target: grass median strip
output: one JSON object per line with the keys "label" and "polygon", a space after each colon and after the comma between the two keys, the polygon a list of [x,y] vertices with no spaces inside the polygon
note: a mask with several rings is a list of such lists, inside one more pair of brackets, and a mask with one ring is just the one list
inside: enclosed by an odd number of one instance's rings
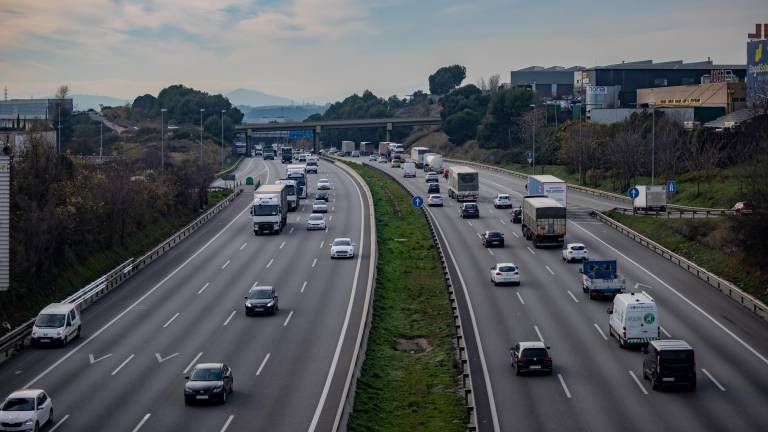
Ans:
{"label": "grass median strip", "polygon": [[351,431],[462,431],[466,429],[467,417],[459,382],[459,369],[455,354],[452,314],[438,254],[422,212],[410,206],[410,196],[403,187],[376,169],[350,164],[364,178],[371,190],[374,200],[378,248],[378,264],[371,330],[361,376],[358,382],[354,408],[347,427]]}

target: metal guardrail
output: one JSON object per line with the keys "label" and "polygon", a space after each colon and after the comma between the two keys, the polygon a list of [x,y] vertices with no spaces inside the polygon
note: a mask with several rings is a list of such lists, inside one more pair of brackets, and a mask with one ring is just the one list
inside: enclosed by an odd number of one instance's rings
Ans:
{"label": "metal guardrail", "polygon": [[[182,240],[191,234],[227,206],[241,193],[243,189],[238,189],[226,198],[151,250],[137,259],[132,258],[126,261],[80,290],[60,302],[67,303],[74,303],[79,306],[81,311],[87,308],[143,268],[175,246]],[[0,364],[6,360],[29,343],[34,317],[0,338]]]}
{"label": "metal guardrail", "polygon": [[238,167],[240,163],[244,160],[244,156],[240,156],[238,160],[229,168],[219,172],[215,174],[215,178],[219,178],[222,176],[230,173],[235,171]]}
{"label": "metal guardrail", "polygon": [[684,210],[676,211],[647,211],[623,208],[614,208],[613,210],[624,214],[628,214],[644,216],[650,216],[670,219],[674,218],[676,219],[689,218],[694,219],[698,217],[713,217],[738,216],[751,213],[750,210],[737,211],[733,210],[719,209]]}
{"label": "metal guardrail", "polygon": [[737,302],[764,320],[768,320],[768,307],[759,300],[744,292],[734,284],[712,273],[655,242],[620,223],[601,213],[593,211],[591,215],[602,222],[649,249],[689,272],[705,282],[709,285]]}

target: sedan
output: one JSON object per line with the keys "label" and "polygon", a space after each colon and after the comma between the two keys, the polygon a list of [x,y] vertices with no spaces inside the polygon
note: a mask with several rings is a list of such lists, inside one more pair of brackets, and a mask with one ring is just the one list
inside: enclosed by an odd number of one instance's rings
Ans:
{"label": "sedan", "polygon": [[221,403],[225,403],[227,399],[227,395],[233,391],[233,378],[231,370],[228,366],[222,363],[202,363],[195,366],[191,371],[190,375],[185,377],[186,381],[184,390],[185,404],[191,404],[197,402],[204,402],[217,401]]}
{"label": "sedan", "polygon": [[430,183],[439,181],[439,177],[437,173],[435,172],[428,172],[425,176],[425,182]]}
{"label": "sedan", "polygon": [[374,161],[374,163],[377,159],[377,156],[373,154],[371,154],[368,159],[370,161]]}
{"label": "sedan", "polygon": [[497,286],[501,284],[509,283],[515,285],[520,285],[520,281],[519,268],[513,263],[498,263],[491,267],[490,270],[491,281]]}
{"label": "sedan", "polygon": [[317,183],[317,189],[320,190],[329,190],[331,189],[331,185],[329,180],[327,179],[319,179]]}
{"label": "sedan", "polygon": [[428,197],[427,201],[427,205],[430,206],[438,206],[442,207],[443,205],[443,200],[441,195],[437,194],[430,194]]}
{"label": "sedan", "polygon": [[578,243],[568,243],[566,248],[562,250],[562,259],[568,263],[576,261],[582,262],[588,259],[588,251],[584,244]]}
{"label": "sedan", "polygon": [[387,158],[383,156],[380,156],[378,159],[378,163],[387,163]]}
{"label": "sedan", "polygon": [[510,347],[511,364],[518,376],[524,372],[552,374],[553,370],[552,360],[548,352],[549,347],[545,346],[543,342],[536,341],[530,342],[520,342],[511,348]]}
{"label": "sedan", "polygon": [[513,204],[512,199],[509,194],[498,194],[494,200],[494,204],[495,208],[512,208]]}
{"label": "sedan", "polygon": [[440,187],[439,183],[429,183],[427,193],[431,193],[429,194],[436,193],[440,193]]}
{"label": "sedan", "polygon": [[517,208],[512,211],[512,216],[511,221],[513,224],[517,224],[522,223],[522,208]]}
{"label": "sedan", "polygon": [[255,286],[250,289],[245,297],[245,314],[249,316],[260,313],[267,313],[272,315],[276,314],[279,309],[279,300],[274,288],[270,286]]}
{"label": "sedan", "polygon": [[354,258],[354,244],[351,239],[347,238],[337,238],[333,240],[330,248],[330,252],[331,258]]}
{"label": "sedan", "polygon": [[317,191],[315,195],[315,200],[318,200],[329,201],[329,193],[325,191]]}
{"label": "sedan", "polygon": [[327,225],[323,214],[315,213],[308,217],[306,226],[307,230],[325,230],[327,227]]}
{"label": "sedan", "polygon": [[496,246],[500,247],[504,247],[504,236],[501,232],[493,231],[485,231],[481,236],[482,243],[486,248]]}
{"label": "sedan", "polygon": [[315,200],[313,203],[312,208],[312,212],[315,213],[327,213],[328,211],[328,206],[326,201],[322,200]]}
{"label": "sedan", "polygon": [[52,401],[43,390],[35,389],[18,390],[12,393],[5,399],[0,407],[0,430],[7,431],[38,431],[41,427],[47,423],[53,424],[54,420]]}

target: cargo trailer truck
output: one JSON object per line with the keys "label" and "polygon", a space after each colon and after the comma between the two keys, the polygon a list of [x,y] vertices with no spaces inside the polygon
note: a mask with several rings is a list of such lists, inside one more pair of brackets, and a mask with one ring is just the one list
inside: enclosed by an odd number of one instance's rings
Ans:
{"label": "cargo trailer truck", "polygon": [[449,168],[449,187],[448,194],[450,198],[454,198],[458,201],[476,201],[479,195],[479,175],[476,170],[465,166],[454,166]]}
{"label": "cargo trailer truck", "polygon": [[296,211],[298,207],[298,199],[297,184],[295,180],[285,179],[275,181],[275,184],[281,185],[285,185],[287,189],[288,211],[291,212]]}
{"label": "cargo trailer truck", "polygon": [[250,211],[253,222],[253,230],[255,235],[259,235],[265,233],[279,234],[285,226],[287,221],[288,205],[288,190],[286,185],[262,185],[254,193],[254,200]]}
{"label": "cargo trailer truck", "polygon": [[529,175],[527,186],[528,195],[537,196],[544,195],[556,201],[565,207],[567,207],[567,186],[566,182],[556,177],[549,175]]}
{"label": "cargo trailer truck", "polygon": [[422,169],[424,165],[424,156],[428,153],[430,153],[430,149],[426,147],[411,147],[411,159],[415,165],[417,169]]}
{"label": "cargo trailer truck", "polygon": [[524,237],[528,240],[533,242],[534,247],[547,246],[563,246],[566,232],[566,207],[554,200],[544,196],[527,196],[523,198],[522,223],[521,227]]}

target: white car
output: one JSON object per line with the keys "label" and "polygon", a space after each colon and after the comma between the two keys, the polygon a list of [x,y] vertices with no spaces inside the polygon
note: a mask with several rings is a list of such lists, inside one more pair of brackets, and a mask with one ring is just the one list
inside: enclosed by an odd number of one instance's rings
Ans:
{"label": "white car", "polygon": [[380,156],[378,159],[378,163],[387,163],[387,158],[383,156]]}
{"label": "white car", "polygon": [[327,227],[324,215],[316,213],[310,215],[307,219],[307,223],[306,224],[307,230],[325,230]]}
{"label": "white car", "polygon": [[328,208],[327,203],[325,200],[315,200],[313,203],[312,208],[312,212],[315,213],[326,213],[328,212]]}
{"label": "white car", "polygon": [[330,249],[331,258],[354,258],[354,244],[351,239],[347,238],[335,238],[332,243]]}
{"label": "white car", "polygon": [[375,161],[377,160],[377,156],[374,154],[370,154],[368,160],[371,161]]}
{"label": "white car", "polygon": [[490,268],[491,281],[496,285],[508,283],[515,285],[520,285],[520,280],[519,269],[517,265],[513,263],[498,263]]}
{"label": "white car", "polygon": [[427,205],[430,206],[443,206],[443,200],[441,195],[437,194],[430,194],[427,200]]}
{"label": "white car", "polygon": [[35,389],[28,389],[15,391],[7,397],[0,406],[0,430],[5,431],[37,431],[48,423],[53,424],[54,420],[52,401],[43,390]]}
{"label": "white car", "polygon": [[494,207],[497,208],[512,208],[513,206],[512,198],[507,194],[498,194],[494,200]]}
{"label": "white car", "polygon": [[329,180],[327,179],[319,179],[317,183],[317,189],[320,190],[329,190],[331,189],[331,185]]}
{"label": "white car", "polygon": [[428,172],[425,176],[425,182],[437,182],[439,181],[439,177],[437,173],[430,171],[432,172]]}
{"label": "white car", "polygon": [[575,261],[583,261],[588,258],[588,251],[584,244],[578,243],[568,243],[566,248],[562,250],[562,259],[569,263]]}

